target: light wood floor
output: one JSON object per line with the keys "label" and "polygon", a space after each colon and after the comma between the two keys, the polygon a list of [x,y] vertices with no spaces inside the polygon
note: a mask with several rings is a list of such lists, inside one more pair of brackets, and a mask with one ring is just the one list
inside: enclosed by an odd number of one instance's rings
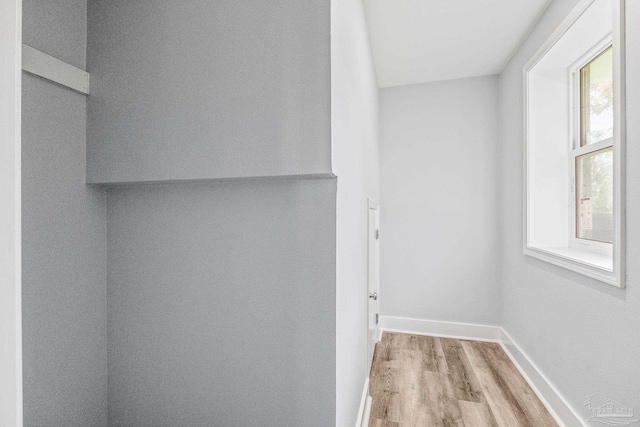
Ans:
{"label": "light wood floor", "polygon": [[393,333],[385,333],[376,347],[370,379],[370,393],[372,397],[370,427],[464,426],[469,427],[495,426],[506,427],[529,426],[558,426],[502,349],[499,344]]}

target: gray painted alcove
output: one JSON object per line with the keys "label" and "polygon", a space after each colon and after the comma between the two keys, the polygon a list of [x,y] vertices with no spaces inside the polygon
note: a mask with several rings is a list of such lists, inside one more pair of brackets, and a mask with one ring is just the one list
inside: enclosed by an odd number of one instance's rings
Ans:
{"label": "gray painted alcove", "polygon": [[34,76],[25,75],[23,91],[23,195],[24,418],[26,426],[187,425],[335,425],[336,370],[336,180],[331,173],[330,78],[330,18],[328,1],[227,2],[143,2],[67,0],[24,1],[24,43],[92,73],[89,98]]}

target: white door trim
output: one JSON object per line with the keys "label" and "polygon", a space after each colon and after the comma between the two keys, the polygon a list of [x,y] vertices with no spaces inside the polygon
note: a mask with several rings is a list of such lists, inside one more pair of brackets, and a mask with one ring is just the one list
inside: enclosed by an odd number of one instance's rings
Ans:
{"label": "white door trim", "polygon": [[368,376],[365,381],[360,404],[358,412],[358,417],[356,421],[356,427],[368,427],[369,423],[369,418],[371,406],[371,398],[369,395],[369,385],[370,379]]}
{"label": "white door trim", "polygon": [[22,339],[21,316],[21,97],[22,13],[22,0],[0,0],[0,425],[10,427],[21,427],[23,423],[22,382]]}
{"label": "white door trim", "polygon": [[[369,197],[367,200],[367,270],[367,294],[368,298],[371,290],[372,279],[371,274],[372,270],[371,266],[372,256],[372,237],[370,233],[371,229],[370,218],[370,211],[376,211],[376,224],[375,233],[379,233],[379,203]],[[376,298],[376,307],[377,313],[380,313],[380,292],[379,279],[380,259],[378,237],[377,235],[373,237],[374,245],[377,244],[378,252],[376,256],[377,279],[378,281],[374,291],[379,295]],[[369,332],[370,310],[371,303],[367,299],[367,319],[366,323],[367,331],[367,367],[371,367],[373,355],[373,351],[369,356],[370,345],[371,345]],[[379,336],[379,324],[376,324],[376,336]]]}

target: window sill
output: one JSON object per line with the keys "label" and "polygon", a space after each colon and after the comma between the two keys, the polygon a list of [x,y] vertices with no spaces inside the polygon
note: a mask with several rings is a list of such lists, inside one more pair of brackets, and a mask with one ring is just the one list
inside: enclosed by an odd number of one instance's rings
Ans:
{"label": "window sill", "polygon": [[532,247],[528,246],[524,248],[525,255],[533,257],[581,274],[598,280],[614,286],[622,288],[623,286],[617,274],[613,269],[613,258],[602,255],[569,247]]}

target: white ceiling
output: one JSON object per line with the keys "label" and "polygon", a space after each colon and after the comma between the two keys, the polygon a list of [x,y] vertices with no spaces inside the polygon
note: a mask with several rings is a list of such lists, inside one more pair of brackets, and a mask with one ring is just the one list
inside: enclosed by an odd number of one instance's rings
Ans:
{"label": "white ceiling", "polygon": [[551,0],[364,0],[379,86],[385,87],[500,73],[516,49],[548,5]]}

